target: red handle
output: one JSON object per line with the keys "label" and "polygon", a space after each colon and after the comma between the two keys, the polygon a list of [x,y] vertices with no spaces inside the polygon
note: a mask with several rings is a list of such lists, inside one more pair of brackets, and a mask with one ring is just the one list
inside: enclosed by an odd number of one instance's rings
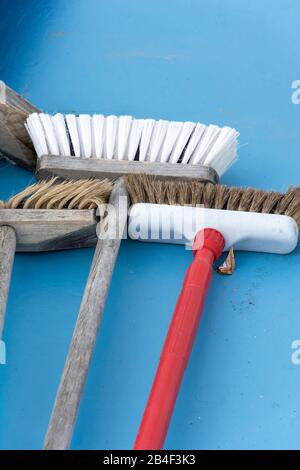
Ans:
{"label": "red handle", "polygon": [[213,229],[204,229],[197,234],[193,245],[194,259],[187,271],[182,288],[162,351],[159,364],[134,446],[134,450],[157,450],[162,449],[168,429],[179,390],[192,348],[194,340],[212,275],[212,264],[219,257],[223,250],[225,242],[221,233]]}

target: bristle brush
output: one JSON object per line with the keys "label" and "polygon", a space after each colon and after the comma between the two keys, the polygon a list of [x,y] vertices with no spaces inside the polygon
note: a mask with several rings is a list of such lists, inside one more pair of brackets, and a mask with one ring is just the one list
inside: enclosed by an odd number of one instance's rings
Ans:
{"label": "bristle brush", "polygon": [[[141,175],[126,176],[126,184],[132,203],[129,221],[129,235],[133,238],[146,241],[172,242],[184,244],[192,241],[195,234],[195,227],[204,228],[208,226],[213,227],[227,234],[226,250],[232,246],[238,250],[286,253],[295,241],[295,226],[300,224],[300,188],[291,188],[285,193],[247,188],[230,187],[194,181],[174,183],[174,181],[162,180]],[[167,226],[173,238],[163,236],[161,223],[165,220],[171,220],[171,227]],[[149,228],[156,236],[149,237]],[[139,228],[135,234],[135,226]]]}
{"label": "bristle brush", "polygon": [[[160,181],[151,178],[128,176],[125,181],[133,204],[130,210],[128,232],[131,238],[147,241],[180,243],[192,243],[194,259],[187,271],[164,345],[155,377],[135,442],[134,450],[158,450],[163,448],[164,443],[182,380],[192,348],[212,275],[212,266],[224,250],[228,249],[234,245],[235,249],[283,254],[290,253],[298,244],[298,226],[300,222],[300,189],[293,188],[285,194],[217,186],[195,182],[176,185],[172,182]],[[202,205],[206,207],[191,207],[183,204]]]}
{"label": "bristle brush", "polygon": [[58,114],[52,116],[41,113],[33,113],[27,118],[26,127],[38,154],[37,174],[40,179],[54,175],[65,178],[111,177],[116,178],[127,174],[140,173],[180,179],[191,179],[195,178],[216,183],[223,174],[236,159],[238,131],[227,126],[222,128],[215,125],[205,125],[200,123],[145,119],[136,119],[131,116],[75,115],[66,115]]}

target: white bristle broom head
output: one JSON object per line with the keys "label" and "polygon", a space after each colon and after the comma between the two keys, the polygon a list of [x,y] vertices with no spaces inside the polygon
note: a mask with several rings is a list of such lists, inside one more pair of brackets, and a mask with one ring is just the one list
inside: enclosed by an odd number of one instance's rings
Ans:
{"label": "white bristle broom head", "polygon": [[86,158],[116,160],[143,161],[166,163],[195,164],[212,167],[220,177],[237,158],[237,145],[239,133],[235,129],[228,127],[219,127],[215,125],[205,125],[200,123],[145,119],[136,119],[131,116],[111,116],[95,115],[91,116],[84,114],[77,116],[70,114],[65,115],[59,114],[52,116],[41,113],[33,113],[27,119],[25,126],[32,140],[38,157],[45,155],[66,156],[77,158]]}

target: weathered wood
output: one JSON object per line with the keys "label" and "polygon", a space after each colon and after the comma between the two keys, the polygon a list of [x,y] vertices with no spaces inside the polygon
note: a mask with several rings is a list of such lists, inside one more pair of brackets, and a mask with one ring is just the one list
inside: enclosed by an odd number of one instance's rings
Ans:
{"label": "weathered wood", "polygon": [[0,229],[0,339],[2,338],[6,309],[8,295],[13,264],[14,260],[15,251],[16,245],[16,236],[15,232],[13,228],[8,226],[1,226]]}
{"label": "weathered wood", "polygon": [[214,169],[197,164],[165,163],[144,161],[110,160],[89,158],[87,159],[75,157],[65,157],[46,155],[38,159],[36,172],[38,179],[44,179],[53,176],[57,176],[67,179],[92,178],[118,178],[123,175],[132,174],[144,174],[168,178],[193,179],[208,181],[214,183],[218,183],[218,176]]}
{"label": "weathered wood", "polygon": [[33,149],[28,147],[22,142],[15,137],[4,124],[0,120],[0,153],[16,164],[30,170],[34,170],[36,163],[36,154]]}
{"label": "weathered wood", "polygon": [[4,82],[0,81],[0,152],[14,162],[31,170],[35,170],[36,160],[36,154],[31,141],[24,125],[26,119],[29,114],[35,112],[39,112],[39,109],[34,106],[13,90],[7,86]]}
{"label": "weathered wood", "polygon": [[[56,398],[44,444],[44,449],[52,450],[68,449],[71,439],[89,366],[103,312],[116,259],[127,218],[127,204],[124,211],[119,211],[118,203],[121,196],[128,196],[123,183],[119,180],[114,188],[109,202],[116,208],[116,218],[112,223],[119,226],[119,237],[112,239],[99,239],[96,248],[95,253],[76,324]],[[102,223],[108,222],[106,217]]]}
{"label": "weathered wood", "polygon": [[34,148],[30,137],[25,127],[24,123],[28,115],[24,113],[9,107],[7,105],[0,103],[0,120],[1,124],[7,128],[12,135],[25,145],[31,150],[34,150]]}
{"label": "weathered wood", "polygon": [[0,224],[12,226],[16,233],[17,243],[17,251],[49,251],[75,248],[80,247],[94,246],[97,242],[96,227],[98,220],[95,210],[65,209],[60,210],[52,209],[47,210],[43,209],[0,209]]}
{"label": "weathered wood", "polygon": [[0,103],[2,103],[10,106],[10,107],[20,111],[28,115],[28,114],[36,112],[40,112],[38,108],[32,104],[22,96],[16,92],[7,85],[2,81],[0,79]]}

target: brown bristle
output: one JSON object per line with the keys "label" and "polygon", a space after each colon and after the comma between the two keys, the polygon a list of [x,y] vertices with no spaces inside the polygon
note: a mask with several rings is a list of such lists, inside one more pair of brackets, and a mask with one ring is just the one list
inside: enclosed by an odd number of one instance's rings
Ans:
{"label": "brown bristle", "polygon": [[[288,204],[284,212],[287,215],[295,219],[299,227],[300,227],[300,212],[299,208],[300,204],[300,188],[290,188],[284,197],[288,202]],[[284,201],[284,204],[286,204],[286,201]]]}
{"label": "brown bristle", "polygon": [[32,185],[16,195],[10,198],[8,202],[0,204],[0,208],[13,209],[95,209],[101,204],[106,203],[112,189],[112,183],[108,180],[87,180],[65,181],[61,183],[57,183],[57,178],[52,178],[51,180],[40,182]]}
{"label": "brown bristle", "polygon": [[269,213],[292,216],[300,228],[300,188],[291,188],[285,193],[270,191],[257,190],[252,188],[245,188],[229,187],[222,185],[214,185],[210,183],[204,183],[195,181],[191,182],[183,181],[179,182],[141,175],[130,175],[125,178],[125,181],[129,195],[133,204],[142,202],[149,203],[201,206],[209,208]]}
{"label": "brown bristle", "polygon": [[228,187],[221,185],[217,185],[216,189],[215,202],[215,208],[217,209],[221,209],[226,208],[230,194],[230,191]]}
{"label": "brown bristle", "polygon": [[229,193],[228,201],[224,209],[231,210],[238,210],[243,193],[243,191],[241,188],[233,187],[234,188],[230,188]]}
{"label": "brown bristle", "polygon": [[267,197],[267,193],[265,191],[261,190],[255,190],[251,203],[249,207],[249,211],[252,212],[261,212],[264,204]]}
{"label": "brown bristle", "polygon": [[255,192],[253,188],[248,188],[244,190],[240,198],[239,203],[238,210],[241,211],[247,211],[247,209],[251,203],[253,199],[254,195],[254,191]]}
{"label": "brown bristle", "polygon": [[190,197],[190,203],[192,206],[196,206],[199,202],[197,201],[202,200],[203,200],[204,185],[200,185],[196,182],[193,182],[191,186]]}
{"label": "brown bristle", "polygon": [[211,183],[207,183],[204,188],[203,191],[203,200],[202,204],[203,204],[205,208],[209,208],[213,206],[214,204],[216,192],[216,189],[215,185]]}

